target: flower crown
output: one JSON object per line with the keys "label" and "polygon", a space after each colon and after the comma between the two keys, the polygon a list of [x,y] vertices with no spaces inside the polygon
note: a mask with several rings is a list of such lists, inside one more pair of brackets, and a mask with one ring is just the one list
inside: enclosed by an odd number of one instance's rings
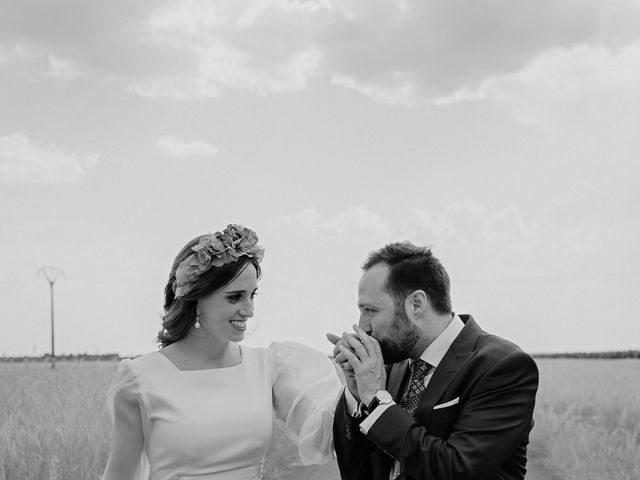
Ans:
{"label": "flower crown", "polygon": [[264,248],[258,245],[258,237],[254,231],[240,225],[230,224],[224,231],[205,235],[200,239],[199,243],[190,249],[195,252],[188,257],[177,267],[175,275],[176,279],[172,286],[176,298],[182,297],[188,293],[199,276],[213,267],[220,267],[226,264],[237,261],[243,254],[261,263],[264,254]]}

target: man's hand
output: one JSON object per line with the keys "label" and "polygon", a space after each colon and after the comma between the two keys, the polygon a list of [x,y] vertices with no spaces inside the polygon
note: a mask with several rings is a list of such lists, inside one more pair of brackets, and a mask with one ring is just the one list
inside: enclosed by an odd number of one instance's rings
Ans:
{"label": "man's hand", "polygon": [[347,387],[356,400],[360,401],[355,378],[355,373],[353,368],[345,356],[340,350],[340,346],[343,346],[347,348],[351,348],[346,337],[351,336],[355,337],[355,334],[349,334],[345,332],[342,337],[331,333],[327,333],[327,339],[334,345],[333,356],[334,360],[340,367],[344,375]]}
{"label": "man's hand", "polygon": [[[347,360],[353,369],[355,376],[355,380],[360,400],[366,405],[370,404],[376,391],[386,389],[386,371],[380,346],[377,340],[362,330],[358,325],[354,325],[354,329],[357,335],[343,335],[342,339],[336,343],[336,347]],[[347,341],[348,347],[342,342]]]}

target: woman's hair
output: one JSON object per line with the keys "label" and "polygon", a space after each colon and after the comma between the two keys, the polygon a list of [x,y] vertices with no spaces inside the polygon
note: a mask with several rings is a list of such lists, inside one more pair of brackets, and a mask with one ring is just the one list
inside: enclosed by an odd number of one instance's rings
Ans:
{"label": "woman's hair", "polygon": [[164,290],[165,299],[164,306],[165,313],[162,317],[162,330],[158,333],[157,340],[161,347],[165,347],[185,337],[196,320],[196,312],[197,300],[227,285],[236,278],[249,263],[254,265],[259,279],[261,275],[260,266],[256,258],[243,255],[236,260],[218,267],[212,267],[200,275],[193,283],[187,293],[177,299],[173,288],[176,281],[176,271],[180,264],[193,254],[192,247],[196,246],[203,236],[199,236],[187,243],[179,253],[173,263],[167,284]]}

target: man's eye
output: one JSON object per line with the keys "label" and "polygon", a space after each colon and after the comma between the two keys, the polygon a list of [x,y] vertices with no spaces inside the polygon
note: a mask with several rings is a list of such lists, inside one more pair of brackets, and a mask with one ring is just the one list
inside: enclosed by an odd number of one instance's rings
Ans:
{"label": "man's eye", "polygon": [[228,297],[229,301],[233,302],[234,303],[239,301],[240,299],[240,295],[235,295]]}

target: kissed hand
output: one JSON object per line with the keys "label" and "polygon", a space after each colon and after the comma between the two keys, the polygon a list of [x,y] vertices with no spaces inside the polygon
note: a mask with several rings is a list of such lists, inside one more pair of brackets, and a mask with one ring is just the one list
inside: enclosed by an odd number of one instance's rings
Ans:
{"label": "kissed hand", "polygon": [[358,338],[356,334],[352,333],[347,333],[345,332],[340,336],[330,333],[325,334],[327,338],[334,346],[332,354],[335,362],[344,370],[353,370],[347,359],[340,350],[340,345],[344,346],[345,348],[353,350],[349,342],[348,341],[348,337]]}
{"label": "kissed hand", "polygon": [[336,342],[336,347],[348,362],[353,370],[355,377],[355,381],[360,400],[366,405],[371,402],[375,393],[386,388],[386,372],[380,346],[377,340],[362,330],[358,325],[354,325],[354,330],[358,336],[344,334],[340,341]]}
{"label": "kissed hand", "polygon": [[334,360],[340,367],[344,375],[347,387],[356,400],[360,401],[358,393],[354,370],[344,354],[340,351],[340,346],[347,348],[351,348],[347,338],[350,336],[357,337],[353,334],[343,333],[342,337],[331,333],[327,333],[327,339],[334,345],[333,356]]}

